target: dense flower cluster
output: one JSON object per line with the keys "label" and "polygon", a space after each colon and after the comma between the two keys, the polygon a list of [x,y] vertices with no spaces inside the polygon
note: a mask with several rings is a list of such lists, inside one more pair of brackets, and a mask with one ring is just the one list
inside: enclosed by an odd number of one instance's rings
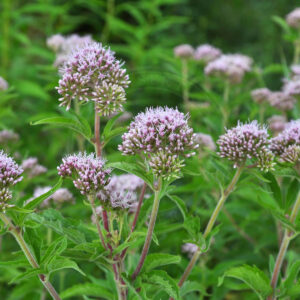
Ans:
{"label": "dense flower cluster", "polygon": [[260,89],[256,89],[252,91],[251,92],[251,96],[254,101],[260,104],[260,103],[267,102],[269,101],[271,93],[273,93],[267,88],[258,88]]}
{"label": "dense flower cluster", "polygon": [[189,258],[191,258],[196,251],[198,250],[198,246],[192,243],[187,243],[182,246],[182,251],[183,253],[187,253]]}
{"label": "dense flower cluster", "polygon": [[[62,105],[69,109],[71,105],[71,101],[77,99],[80,101],[94,101],[97,109],[100,114],[107,115],[115,112],[121,110],[123,102],[125,101],[125,88],[127,88],[130,82],[125,68],[123,68],[123,63],[116,59],[113,52],[109,49],[104,47],[98,43],[90,43],[81,48],[78,48],[69,56],[67,61],[61,69],[62,78],[59,82],[58,92],[61,96],[60,100]],[[103,105],[106,108],[103,110]]]}
{"label": "dense flower cluster", "polygon": [[177,57],[185,59],[192,58],[194,55],[194,48],[190,45],[186,44],[182,44],[174,48],[174,53],[175,57]]}
{"label": "dense flower cluster", "polygon": [[6,144],[11,142],[15,142],[19,140],[19,135],[16,133],[10,130],[4,130],[0,131],[0,144]]}
{"label": "dense flower cluster", "polygon": [[82,37],[76,34],[73,34],[69,36],[63,36],[60,34],[56,34],[47,39],[47,46],[51,49],[56,53],[56,59],[54,63],[54,66],[58,67],[63,65],[67,60],[72,51],[77,48],[93,42],[93,41],[90,35],[82,36]]}
{"label": "dense flower cluster", "polygon": [[239,54],[230,54],[226,55],[222,55],[218,58],[207,64],[205,68],[205,75],[214,75],[220,77],[226,78],[232,83],[237,83],[241,82],[246,72],[251,71],[252,59],[247,56]]}
{"label": "dense flower cluster", "polygon": [[293,77],[295,78],[293,79],[285,82],[285,83],[283,87],[283,92],[288,95],[293,96],[300,96],[300,78]]}
{"label": "dense flower cluster", "polygon": [[208,44],[204,44],[197,47],[194,54],[194,59],[198,61],[200,61],[206,64],[214,60],[219,57],[222,53],[220,49],[214,47]]}
{"label": "dense flower cluster", "polygon": [[[68,189],[64,188],[60,188],[57,190],[50,196],[43,201],[40,206],[44,208],[44,207],[48,207],[51,205],[51,201],[52,201],[57,205],[61,204],[65,202],[72,202],[74,199],[72,194]],[[26,201],[26,203],[28,203],[32,201],[36,198],[50,191],[51,187],[49,186],[45,186],[47,187],[37,187],[34,191],[33,197]]]}
{"label": "dense flower cluster", "polygon": [[278,109],[278,110],[285,111],[293,109],[294,106],[296,102],[296,99],[292,96],[284,92],[278,91],[280,92],[271,92],[271,93],[269,97],[269,102],[271,105],[272,106]]}
{"label": "dense flower cluster", "polygon": [[292,65],[291,68],[292,76],[291,76],[293,80],[295,80],[300,79],[300,65]]}
{"label": "dense flower cluster", "polygon": [[109,169],[105,169],[105,162],[101,157],[97,157],[93,154],[88,155],[85,153],[80,153],[67,156],[63,158],[62,163],[58,168],[58,174],[64,178],[68,177],[73,179],[73,183],[76,188],[80,190],[81,194],[86,195],[90,195],[95,194],[101,190],[109,183],[110,177],[109,177],[111,170]]}
{"label": "dense flower cluster", "polygon": [[136,176],[131,174],[123,174],[125,175],[112,176],[111,180],[104,190],[98,193],[97,197],[102,201],[109,205],[112,209],[131,209],[135,207],[137,203],[138,198],[137,191],[142,188],[143,184],[143,180]]}
{"label": "dense flower cluster", "polygon": [[286,124],[286,120],[284,116],[279,115],[275,115],[268,119],[268,121],[269,127],[271,131],[275,134],[277,134],[284,130]]}
{"label": "dense flower cluster", "polygon": [[216,146],[211,136],[207,134],[201,133],[196,133],[195,136],[195,140],[198,145],[199,143],[199,150],[203,151],[207,149],[212,150],[210,151],[214,151],[216,150]]}
{"label": "dense flower cluster", "polygon": [[270,150],[277,156],[278,156],[281,161],[293,163],[299,162],[300,154],[300,120],[292,121],[286,124],[285,130],[277,136],[272,139],[271,140]]}
{"label": "dense flower cluster", "polygon": [[8,84],[6,80],[4,78],[0,77],[0,91],[3,91],[8,89]]}
{"label": "dense flower cluster", "polygon": [[29,178],[33,178],[39,175],[47,172],[47,168],[43,166],[38,163],[38,159],[35,157],[30,157],[24,160],[23,160],[21,165],[24,170],[24,171]]}
{"label": "dense flower cluster", "polygon": [[[14,185],[18,182],[22,180],[23,178],[22,176],[23,170],[14,160],[5,153],[2,151],[0,151],[0,202],[3,203],[11,199],[11,196],[10,187]],[[1,208],[3,209],[5,208],[2,204]]]}
{"label": "dense flower cluster", "polygon": [[[144,112],[137,115],[129,127],[129,131],[122,136],[123,141],[121,145],[119,145],[119,150],[123,152],[124,155],[145,154],[150,161],[151,166],[156,174],[166,174],[165,172],[177,169],[181,165],[178,155],[182,154],[186,157],[196,154],[193,152],[198,146],[195,141],[195,135],[193,132],[192,128],[189,127],[187,117],[176,109],[159,107],[157,108],[149,108]],[[174,165],[169,164],[174,163]]]}
{"label": "dense flower cluster", "polygon": [[300,29],[300,8],[296,8],[286,16],[286,20],[289,26],[294,27],[292,28]]}
{"label": "dense flower cluster", "polygon": [[259,168],[266,171],[272,169],[274,164],[274,156],[269,149],[269,145],[268,134],[266,128],[258,124],[256,120],[246,124],[239,123],[236,127],[227,130],[225,134],[221,136],[217,142],[220,150],[219,155],[224,158],[226,158],[234,162],[235,167],[242,165],[249,159],[253,160]]}

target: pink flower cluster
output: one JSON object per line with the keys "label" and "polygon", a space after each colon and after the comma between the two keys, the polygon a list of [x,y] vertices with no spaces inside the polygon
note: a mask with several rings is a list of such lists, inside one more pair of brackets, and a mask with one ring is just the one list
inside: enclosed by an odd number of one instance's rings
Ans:
{"label": "pink flower cluster", "polygon": [[187,253],[189,258],[191,258],[196,251],[198,250],[198,246],[195,244],[191,243],[187,243],[182,246],[182,251],[183,253]]}
{"label": "pink flower cluster", "polygon": [[0,131],[0,144],[6,144],[11,142],[15,142],[19,140],[19,135],[16,133],[10,130],[4,130]]}
{"label": "pink flower cluster", "polygon": [[97,157],[93,154],[88,155],[85,153],[80,153],[67,156],[63,158],[62,163],[58,168],[58,174],[64,178],[68,177],[73,179],[73,183],[76,188],[84,195],[93,195],[103,189],[109,183],[111,170],[109,169],[105,169],[105,162],[101,157]]}
{"label": "pink flower cluster", "polygon": [[5,153],[2,151],[0,151],[0,202],[5,202],[11,199],[11,193],[9,189],[9,188],[17,183],[23,179],[22,175],[23,171],[23,169],[10,157]]}
{"label": "pink flower cluster", "polygon": [[33,178],[39,175],[47,172],[47,168],[43,166],[38,163],[38,159],[35,157],[30,157],[24,160],[23,160],[21,165],[23,169],[25,174],[30,178]]}
{"label": "pink flower cluster", "polygon": [[300,119],[294,120],[286,124],[284,131],[277,136],[271,139],[271,143],[270,148],[273,153],[278,156],[281,161],[286,162],[294,163],[299,162],[300,156]]}
{"label": "pink flower cluster", "polygon": [[222,54],[221,50],[212,46],[208,44],[204,44],[197,47],[194,54],[194,58],[196,61],[200,61],[206,64],[216,59]]}
{"label": "pink flower cluster", "polygon": [[100,191],[97,195],[97,197],[112,209],[131,209],[135,207],[137,203],[138,198],[137,191],[142,188],[143,184],[143,180],[136,176],[131,174],[123,174],[125,175],[112,176],[110,181],[108,185],[106,186],[104,190]]}
{"label": "pink flower cluster", "polygon": [[[107,115],[120,110],[125,99],[125,88],[127,88],[130,82],[122,63],[116,59],[113,52],[109,49],[104,47],[98,43],[90,43],[81,48],[78,48],[69,56],[67,61],[61,69],[62,79],[59,80],[58,92],[61,96],[60,100],[62,105],[69,109],[71,105],[71,101],[77,99],[80,101],[94,101],[97,110],[100,114]],[[104,104],[105,110],[102,109]]]}
{"label": "pink flower cluster", "polygon": [[178,57],[184,59],[192,58],[194,55],[194,49],[191,45],[187,44],[183,44],[174,48],[174,53],[175,57]]}
{"label": "pink flower cluster", "polygon": [[260,169],[268,171],[273,168],[274,164],[274,156],[269,149],[269,144],[268,133],[265,127],[258,124],[257,121],[253,121],[245,124],[240,123],[235,127],[226,131],[226,133],[220,137],[217,143],[219,146],[219,155],[224,158],[226,158],[234,162],[234,166],[237,167],[245,164],[247,159],[253,160]]}
{"label": "pink flower cluster", "polygon": [[281,132],[285,129],[286,123],[286,118],[283,116],[279,115],[275,115],[268,119],[268,124],[271,131],[275,134],[277,134]]}
{"label": "pink flower cluster", "polygon": [[[158,107],[156,108],[148,108],[145,112],[139,113],[129,127],[129,131],[122,136],[123,141],[121,145],[119,145],[119,149],[125,155],[145,154],[145,155],[149,160],[150,158],[152,169],[157,162],[157,170],[161,169],[164,173],[167,169],[171,170],[169,163],[178,163],[178,156],[182,154],[186,157],[196,154],[192,151],[198,147],[195,141],[195,135],[192,128],[189,127],[187,117],[176,109],[165,107],[166,108]],[[164,162],[168,164],[163,166],[167,168],[165,169],[161,167]]]}
{"label": "pink flower cluster", "polygon": [[216,146],[215,143],[210,135],[202,133],[196,133],[195,136],[195,140],[198,145],[199,143],[199,147],[200,151],[204,151],[208,149],[212,151],[214,151],[216,150]]}
{"label": "pink flower cluster", "polygon": [[286,16],[286,21],[288,24],[290,26],[297,29],[300,29],[300,8],[296,8]]}
{"label": "pink flower cluster", "polygon": [[8,89],[8,87],[9,87],[7,82],[4,78],[0,77],[0,91],[3,91]]}
{"label": "pink flower cluster", "polygon": [[232,83],[240,83],[244,77],[245,73],[251,71],[252,59],[247,56],[239,54],[230,54],[223,55],[207,64],[205,68],[205,75],[212,75],[224,78],[228,80]]}

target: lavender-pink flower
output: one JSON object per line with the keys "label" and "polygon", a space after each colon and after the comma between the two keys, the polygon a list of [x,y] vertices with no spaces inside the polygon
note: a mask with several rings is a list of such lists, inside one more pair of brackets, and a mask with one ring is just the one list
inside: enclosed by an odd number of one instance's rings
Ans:
{"label": "lavender-pink flower", "polygon": [[216,146],[215,143],[210,135],[202,133],[196,133],[195,136],[195,140],[198,145],[199,143],[199,150],[202,151],[209,149],[209,150],[214,151],[216,150]]}
{"label": "lavender-pink flower", "polygon": [[18,141],[19,139],[19,135],[16,133],[10,130],[3,130],[1,131],[0,132],[0,144],[5,144]]}
{"label": "lavender-pink flower", "polygon": [[272,92],[267,88],[259,88],[251,91],[251,96],[254,101],[259,104],[263,103],[264,102],[269,102],[269,98],[270,98]]}
{"label": "lavender-pink flower", "polygon": [[214,60],[219,57],[222,53],[220,49],[214,47],[208,44],[204,44],[197,47],[194,54],[194,59],[198,61],[200,61],[206,64]]}
{"label": "lavender-pink flower", "polygon": [[280,92],[271,92],[270,96],[269,97],[269,101],[270,105],[276,108],[281,111],[286,111],[291,110],[293,109],[296,102],[296,99],[292,96],[284,92]]}
{"label": "lavender-pink flower", "polygon": [[174,53],[175,57],[178,57],[184,59],[192,58],[194,54],[194,49],[191,45],[187,44],[181,44],[183,45],[176,46],[174,49]]}
{"label": "lavender-pink flower", "polygon": [[64,178],[68,177],[72,179],[75,187],[84,195],[94,195],[105,187],[109,182],[111,170],[105,168],[105,160],[99,157],[95,157],[95,153],[87,155],[86,153],[80,153],[67,156],[63,159],[62,164],[58,168],[58,174]]}
{"label": "lavender-pink flower", "polygon": [[239,122],[237,126],[231,129],[227,129],[225,134],[221,136],[217,142],[219,146],[219,155],[224,158],[226,158],[234,162],[234,166],[236,167],[244,165],[249,158],[254,163],[261,169],[266,171],[272,169],[274,165],[274,157],[272,153],[269,149],[269,136],[267,131],[264,126],[259,125],[257,121],[253,121],[245,124]]}
{"label": "lavender-pink flower", "polygon": [[269,127],[271,131],[275,134],[277,134],[281,132],[285,129],[286,123],[286,118],[283,116],[279,115],[275,115],[273,116],[267,120],[268,122]]}
{"label": "lavender-pink flower", "polygon": [[[71,105],[71,101],[76,99],[79,101],[95,101],[98,113],[107,115],[115,112],[121,110],[125,95],[125,90],[128,86],[130,82],[125,68],[123,68],[123,63],[116,59],[113,52],[108,48],[103,47],[100,43],[91,43],[75,50],[61,69],[62,78],[59,82],[58,92],[61,96],[60,100],[61,104],[69,109]],[[103,106],[109,100],[109,104],[103,111]]]}
{"label": "lavender-pink flower", "polygon": [[7,82],[4,78],[0,77],[0,91],[4,91],[8,89],[8,87],[9,87]]}
{"label": "lavender-pink flower", "polygon": [[24,170],[24,171],[29,178],[33,178],[47,172],[47,168],[43,166],[38,163],[38,159],[35,157],[30,157],[24,160],[23,160],[21,165]]}
{"label": "lavender-pink flower", "polygon": [[286,16],[286,21],[288,24],[290,26],[297,29],[300,29],[300,8],[296,8]]}

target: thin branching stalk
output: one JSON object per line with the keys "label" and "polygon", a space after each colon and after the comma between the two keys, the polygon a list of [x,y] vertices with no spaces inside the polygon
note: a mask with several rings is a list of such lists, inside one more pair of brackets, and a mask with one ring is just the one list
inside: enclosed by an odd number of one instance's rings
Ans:
{"label": "thin branching stalk", "polygon": [[[83,152],[84,150],[84,137],[82,135],[78,134],[77,133],[76,138],[78,147],[80,152]],[[80,105],[78,99],[75,99],[74,104],[74,108],[77,115],[80,115]]]}
{"label": "thin branching stalk", "polygon": [[222,108],[223,118],[223,125],[222,129],[226,128],[228,121],[228,109],[230,89],[230,83],[227,79],[225,82],[223,96],[224,104]]}
{"label": "thin branching stalk", "polygon": [[182,59],[182,80],[183,96],[183,100],[185,109],[188,109],[189,99],[189,94],[188,77],[188,60],[186,59]]}
{"label": "thin branching stalk", "polygon": [[[276,299],[276,295],[275,295],[278,279],[283,262],[290,242],[293,237],[293,232],[292,230],[286,229],[281,244],[278,255],[277,256],[274,268],[271,280],[271,286],[273,290],[273,295],[269,296],[267,300],[272,300]],[[293,225],[295,221],[299,211],[300,205],[300,192],[299,192],[295,203],[292,210],[289,220]]]}
{"label": "thin branching stalk", "polygon": [[[9,231],[14,237],[18,243],[20,247],[27,259],[31,266],[35,269],[39,269],[40,267],[30,249],[24,239],[21,230],[13,224],[9,218],[3,213],[0,213],[0,217],[4,223],[7,227]],[[47,290],[54,300],[61,300],[60,296],[58,294],[55,289],[44,274],[39,274],[38,276],[41,282]]]}
{"label": "thin branching stalk", "polygon": [[96,109],[95,110],[95,119],[94,130],[95,138],[94,136],[95,142],[95,146],[96,154],[99,158],[102,154],[102,151],[100,135],[100,116]]}
{"label": "thin branching stalk", "polygon": [[148,253],[152,238],[154,228],[158,211],[159,207],[160,199],[161,179],[159,179],[158,185],[155,191],[154,200],[154,201],[151,214],[146,238],[141,255],[139,262],[132,276],[132,280],[135,280],[142,268],[146,257]]}
{"label": "thin branching stalk", "polygon": [[[238,167],[234,176],[232,180],[228,186],[224,191],[221,196],[213,213],[211,216],[204,233],[202,237],[207,238],[213,228],[213,227],[220,212],[226,200],[230,194],[233,190],[242,172],[243,168],[244,167]],[[194,266],[202,252],[200,248],[198,248],[198,249],[194,254],[191,259],[180,280],[178,284],[179,287],[181,287],[189,275]]]}

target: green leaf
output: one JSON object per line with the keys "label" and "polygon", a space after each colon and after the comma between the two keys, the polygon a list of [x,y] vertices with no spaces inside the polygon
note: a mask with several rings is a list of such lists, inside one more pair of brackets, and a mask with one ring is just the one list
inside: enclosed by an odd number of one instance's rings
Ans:
{"label": "green leaf", "polygon": [[66,269],[73,269],[77,271],[83,275],[84,276],[86,276],[84,272],[78,267],[77,263],[69,259],[65,258],[59,258],[53,261],[48,264],[47,268],[50,274],[59,270]]}
{"label": "green leaf", "polygon": [[34,199],[28,203],[24,206],[24,209],[29,210],[31,210],[35,208],[46,199],[52,195],[56,190],[60,188],[62,183],[63,179],[60,177],[58,181],[53,188],[49,190],[49,191]]}
{"label": "green leaf", "polygon": [[65,236],[61,236],[63,237],[60,237],[51,243],[51,245],[50,245],[42,258],[41,263],[42,264],[46,266],[49,263],[64,251],[67,247],[67,239]]}
{"label": "green leaf", "polygon": [[297,278],[298,274],[300,270],[300,260],[299,260],[295,262],[294,262],[288,271],[288,273],[285,280],[284,281],[283,286],[288,290],[292,288],[295,284],[295,282]]}
{"label": "green leaf", "polygon": [[283,204],[281,190],[277,181],[275,177],[270,172],[268,173],[267,173],[263,176],[266,177],[269,181],[269,186],[273,194],[274,198],[279,204],[280,207],[283,207]]}
{"label": "green leaf", "polygon": [[33,277],[44,273],[41,269],[30,269],[30,270],[23,272],[19,275],[13,278],[9,283],[10,284],[21,281],[22,280],[26,280]]}
{"label": "green leaf", "polygon": [[143,266],[143,270],[144,272],[148,272],[153,269],[157,267],[166,265],[171,264],[177,264],[181,261],[181,257],[179,256],[168,254],[160,253],[156,253],[154,254],[148,254],[146,258]]}
{"label": "green leaf", "polygon": [[184,227],[192,238],[196,240],[197,240],[198,234],[199,232],[200,234],[200,218],[198,217],[191,216],[185,220],[183,225]]}
{"label": "green leaf", "polygon": [[105,136],[103,136],[103,147],[113,138],[117,136],[121,135],[127,131],[127,128],[123,127],[118,127],[120,128],[116,128],[112,130]]}
{"label": "green leaf", "polygon": [[122,170],[135,175],[139,177],[145,181],[150,187],[153,187],[152,178],[152,177],[147,174],[146,173],[140,166],[132,164],[125,162],[114,162],[107,164],[108,169],[109,168],[114,168]]}
{"label": "green leaf", "polygon": [[[272,293],[272,289],[270,285],[270,281],[266,274],[255,266],[244,265],[244,266],[239,267],[235,267],[225,272],[224,276],[223,274],[223,278],[225,277],[229,277],[238,279],[242,281],[254,291],[261,300],[263,300]],[[221,278],[220,284],[222,284],[222,280]]]}
{"label": "green leaf", "polygon": [[187,210],[185,203],[182,199],[175,195],[168,195],[170,194],[167,195],[170,200],[171,200],[176,204],[182,215],[184,220],[186,220],[186,217],[188,213]]}
{"label": "green leaf", "polygon": [[272,20],[282,28],[285,32],[286,33],[290,33],[290,31],[291,31],[289,26],[284,19],[278,16],[272,16]]}
{"label": "green leaf", "polygon": [[160,270],[152,270],[149,274],[145,274],[142,278],[149,283],[160,286],[160,288],[166,292],[169,296],[175,299],[179,299],[179,288],[176,281],[168,275],[168,273],[164,271]]}
{"label": "green leaf", "polygon": [[110,300],[114,298],[111,292],[107,289],[106,288],[93,283],[83,283],[85,284],[80,284],[72,286],[72,287],[65,290],[60,294],[61,298],[64,299],[76,296],[82,296],[82,295],[95,297],[99,297]]}
{"label": "green leaf", "polygon": [[119,113],[117,114],[113,117],[110,119],[109,120],[106,124],[103,131],[103,137],[106,138],[104,137],[108,136],[112,129],[114,125],[117,120],[122,114],[123,113]]}
{"label": "green leaf", "polygon": [[51,125],[68,128],[80,134],[85,137],[89,142],[92,137],[92,133],[91,130],[89,126],[87,126],[87,123],[83,123],[79,121],[78,116],[76,118],[77,120],[70,118],[57,116],[59,117],[53,117],[47,118],[37,121],[31,123],[32,126],[44,124]]}
{"label": "green leaf", "polygon": [[203,295],[208,296],[208,294],[206,292],[205,287],[201,284],[197,282],[186,281],[183,285],[180,290],[180,296],[182,297],[192,292],[199,292]]}

